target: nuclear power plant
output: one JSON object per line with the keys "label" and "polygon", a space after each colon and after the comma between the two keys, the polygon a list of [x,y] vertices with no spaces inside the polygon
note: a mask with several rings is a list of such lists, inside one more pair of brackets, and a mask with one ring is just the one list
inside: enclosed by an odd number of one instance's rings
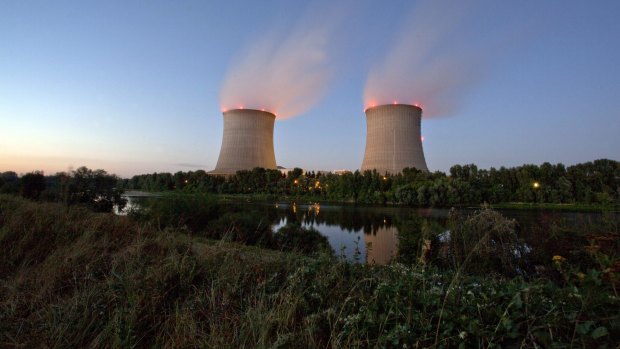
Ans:
{"label": "nuclear power plant", "polygon": [[421,134],[421,125],[422,109],[417,106],[402,104],[390,104],[377,106],[366,109],[367,132],[365,153],[361,170],[375,170],[381,174],[385,173],[396,174],[408,167],[414,167],[420,170],[428,171],[422,147]]}
{"label": "nuclear power plant", "polygon": [[250,170],[256,167],[260,167],[268,169],[276,169],[276,165],[273,141],[273,134],[276,115],[265,111],[249,109],[234,109],[223,112],[224,124],[222,144],[216,167],[210,174],[217,175],[232,175],[241,170]]}

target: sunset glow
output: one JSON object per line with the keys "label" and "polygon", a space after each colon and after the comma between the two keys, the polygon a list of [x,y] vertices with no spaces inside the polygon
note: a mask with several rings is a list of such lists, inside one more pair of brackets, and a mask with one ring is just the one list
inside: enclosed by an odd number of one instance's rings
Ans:
{"label": "sunset glow", "polygon": [[[0,48],[1,56],[0,75],[0,171],[53,173],[83,166],[103,169],[125,176],[141,173],[207,170],[215,168],[222,140],[223,114],[232,109],[254,109],[273,113],[279,119],[274,128],[274,146],[278,165],[288,168],[359,169],[365,146],[365,114],[371,108],[387,104],[412,105],[423,109],[422,131],[434,141],[425,150],[429,168],[447,170],[456,163],[475,163],[482,168],[549,162],[577,163],[599,158],[619,159],[620,138],[615,135],[620,127],[620,100],[614,96],[620,76],[620,49],[602,39],[620,36],[616,17],[618,4],[605,0],[596,6],[573,2],[560,5],[512,3],[472,5],[467,2],[425,1],[375,3],[363,0],[355,3],[260,2],[208,4],[191,1],[189,6],[176,6],[168,3],[126,4],[121,9],[108,3],[51,3],[7,2],[0,4]],[[564,101],[580,100],[569,107]],[[230,25],[243,20],[244,26]]]}

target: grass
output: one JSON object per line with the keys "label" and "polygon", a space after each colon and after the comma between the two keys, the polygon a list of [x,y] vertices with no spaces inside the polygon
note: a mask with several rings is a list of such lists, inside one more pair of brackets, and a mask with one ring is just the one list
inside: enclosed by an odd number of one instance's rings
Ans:
{"label": "grass", "polygon": [[620,301],[613,287],[615,281],[606,279],[601,271],[591,270],[577,280],[566,261],[558,260],[558,268],[567,278],[562,286],[543,279],[535,280],[469,275],[458,270],[443,270],[424,264],[378,266],[347,263],[328,254],[304,255],[196,237],[187,229],[161,228],[151,223],[54,204],[35,203],[8,196],[0,196],[0,347],[156,347],[257,348],[484,347],[545,347],[553,345],[581,347],[614,347],[620,340]]}

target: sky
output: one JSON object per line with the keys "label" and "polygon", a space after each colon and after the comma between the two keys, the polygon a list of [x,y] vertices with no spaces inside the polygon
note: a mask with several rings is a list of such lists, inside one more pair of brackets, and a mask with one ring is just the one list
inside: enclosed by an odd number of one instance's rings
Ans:
{"label": "sky", "polygon": [[448,171],[452,165],[474,163],[480,168],[561,162],[567,165],[604,158],[620,161],[620,1],[458,1],[446,2],[353,0],[349,1],[36,1],[0,1],[0,171],[28,172],[41,169],[48,175],[85,166],[126,177],[141,173],[214,170],[222,143],[224,104],[239,98],[240,105],[255,95],[282,110],[275,124],[274,143],[277,165],[315,170],[359,169],[363,160],[366,131],[364,108],[375,95],[380,103],[390,98],[423,104],[422,134],[426,160],[430,171]]}

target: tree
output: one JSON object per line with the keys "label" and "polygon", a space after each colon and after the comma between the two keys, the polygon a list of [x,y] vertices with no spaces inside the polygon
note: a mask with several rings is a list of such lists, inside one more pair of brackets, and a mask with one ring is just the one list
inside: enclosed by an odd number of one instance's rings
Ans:
{"label": "tree", "polygon": [[21,181],[21,196],[31,199],[38,199],[43,191],[45,190],[45,177],[42,172],[36,171],[22,176]]}
{"label": "tree", "polygon": [[64,201],[68,204],[83,204],[98,212],[111,212],[115,205],[121,209],[125,207],[126,199],[122,198],[122,190],[117,189],[116,186],[118,179],[115,175],[108,175],[106,171],[100,169],[94,171],[85,167],[81,167],[71,173],[72,174],[65,184],[64,193]]}

